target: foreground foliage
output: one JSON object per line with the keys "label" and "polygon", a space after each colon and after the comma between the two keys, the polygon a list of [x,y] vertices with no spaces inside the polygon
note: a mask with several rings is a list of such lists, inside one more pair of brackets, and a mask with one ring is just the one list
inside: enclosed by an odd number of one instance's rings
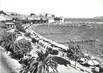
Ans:
{"label": "foreground foliage", "polygon": [[21,69],[21,73],[29,73],[27,72],[34,73],[50,73],[49,67],[50,68],[51,68],[53,73],[58,73],[57,68],[57,63],[54,61],[53,61],[51,56],[47,56],[49,55],[47,53],[43,53],[43,51],[37,51],[37,53],[38,57],[36,58],[34,58],[29,56],[28,58],[24,59],[23,59],[19,62],[22,63],[24,66],[22,71]]}
{"label": "foreground foliage", "polygon": [[10,52],[10,56],[15,59],[19,60],[21,58],[26,54],[31,51],[32,48],[31,43],[32,42],[30,42],[25,39],[23,39],[16,41],[17,35],[17,33],[16,32],[12,33],[11,32],[7,32],[2,36],[2,40],[0,42],[1,46],[4,47],[7,52]]}

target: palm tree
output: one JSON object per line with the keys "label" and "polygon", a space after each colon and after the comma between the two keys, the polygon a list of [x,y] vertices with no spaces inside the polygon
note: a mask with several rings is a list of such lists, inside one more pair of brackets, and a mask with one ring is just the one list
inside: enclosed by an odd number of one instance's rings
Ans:
{"label": "palm tree", "polygon": [[[43,51],[37,51],[37,55],[39,56],[36,58],[34,59],[33,60],[31,59],[27,61],[30,62],[30,64],[24,67],[24,70],[22,71],[22,73],[28,73],[29,71],[30,73],[50,73],[49,68],[51,68],[53,72],[53,73],[58,73],[58,71],[57,71],[57,63],[55,61],[53,61],[51,56],[48,56],[48,53],[47,52],[46,53],[43,53]],[[32,60],[32,61],[31,60]]]}
{"label": "palm tree", "polygon": [[1,46],[5,48],[6,51],[10,51],[13,52],[12,48],[13,49],[15,49],[15,43],[14,45],[16,38],[16,33],[5,32],[2,36],[2,38],[0,42]]}
{"label": "palm tree", "polygon": [[17,33],[16,32],[10,33],[12,32],[7,32],[2,36],[2,40],[0,42],[1,46],[5,48],[5,50],[10,52],[10,56],[13,58],[18,60],[24,56],[24,54],[25,54],[31,51],[32,47],[30,42],[25,39],[23,39],[16,41],[17,35],[16,37]]}
{"label": "palm tree", "polygon": [[82,51],[81,50],[79,45],[78,44],[76,45],[70,45],[68,50],[67,51],[67,57],[70,59],[75,61],[75,66],[76,68],[76,63],[83,55]]}

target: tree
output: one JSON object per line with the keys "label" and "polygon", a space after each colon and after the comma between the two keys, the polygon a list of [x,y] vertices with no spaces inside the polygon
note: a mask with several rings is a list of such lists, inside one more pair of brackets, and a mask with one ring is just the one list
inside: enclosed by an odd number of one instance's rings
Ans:
{"label": "tree", "polygon": [[[26,67],[25,65],[21,73],[29,73],[27,72],[34,73],[50,73],[49,69],[50,67],[53,71],[53,73],[58,73],[57,68],[57,63],[56,62],[51,60],[52,57],[47,55],[49,54],[47,53],[43,53],[43,51],[37,51],[37,53],[38,57],[33,59],[29,57],[28,63],[30,64],[26,65],[25,63]],[[26,58],[26,60],[27,60],[27,59]]]}
{"label": "tree", "polygon": [[75,61],[75,68],[76,66],[76,62],[82,57],[82,53],[80,49],[80,46],[78,45],[70,45],[68,50],[67,51],[67,57],[70,59]]}
{"label": "tree", "polygon": [[2,39],[0,41],[0,45],[5,48],[6,51],[10,51],[13,52],[12,48],[13,49],[15,49],[15,43],[14,45],[16,38],[16,33],[6,32],[4,32],[3,36],[2,34]]}
{"label": "tree", "polygon": [[16,28],[17,30],[25,33],[25,30],[21,23],[16,23]]}
{"label": "tree", "polygon": [[30,16],[37,15],[35,13],[31,13]]}
{"label": "tree", "polygon": [[1,46],[4,47],[7,52],[9,51],[10,52],[10,56],[15,59],[19,60],[21,58],[26,54],[31,51],[32,47],[30,42],[28,40],[24,39],[23,39],[16,41],[17,35],[16,37],[17,33],[15,32],[11,33],[13,32],[7,32],[2,36],[2,40],[0,42]]}
{"label": "tree", "polygon": [[18,40],[15,44],[15,45],[17,49],[13,51],[15,51],[15,52],[11,54],[13,54],[12,57],[16,58],[14,59],[19,59],[25,57],[23,56],[30,52],[33,48],[32,47],[31,42],[29,42],[29,41],[25,39],[20,39],[22,40]]}

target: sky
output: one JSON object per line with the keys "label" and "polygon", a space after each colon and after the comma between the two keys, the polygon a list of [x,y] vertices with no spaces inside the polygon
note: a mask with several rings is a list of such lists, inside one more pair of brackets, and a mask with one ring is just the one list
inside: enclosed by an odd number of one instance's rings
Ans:
{"label": "sky", "polygon": [[42,13],[47,13],[54,14],[58,16],[70,17],[71,19],[71,17],[74,18],[79,18],[77,17],[82,18],[92,17],[99,16],[103,16],[103,0],[0,0],[0,10],[3,10],[7,12],[15,12],[23,14],[28,14],[33,13],[37,14]]}

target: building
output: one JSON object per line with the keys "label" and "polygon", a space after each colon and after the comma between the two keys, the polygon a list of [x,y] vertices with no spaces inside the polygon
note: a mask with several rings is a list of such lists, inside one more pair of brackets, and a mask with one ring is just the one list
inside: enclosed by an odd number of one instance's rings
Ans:
{"label": "building", "polygon": [[54,18],[49,18],[48,21],[48,23],[52,23],[55,22]]}
{"label": "building", "polygon": [[11,22],[5,22],[5,27],[8,29],[16,28],[16,27],[15,23]]}

